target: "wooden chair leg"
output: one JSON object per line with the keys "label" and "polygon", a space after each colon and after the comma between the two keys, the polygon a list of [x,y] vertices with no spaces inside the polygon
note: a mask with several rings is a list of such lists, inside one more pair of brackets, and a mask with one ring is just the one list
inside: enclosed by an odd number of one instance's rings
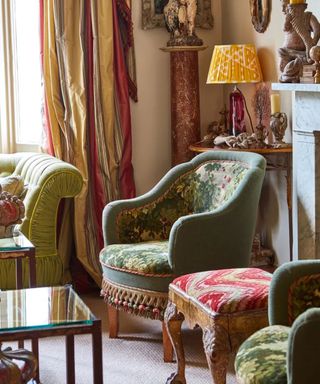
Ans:
{"label": "wooden chair leg", "polygon": [[109,326],[109,338],[116,338],[118,337],[119,323],[119,315],[118,310],[114,307],[110,305],[107,305],[107,309]]}
{"label": "wooden chair leg", "polygon": [[175,373],[174,373],[167,379],[166,384],[186,384],[185,373],[185,358],[183,345],[182,341],[181,328],[184,318],[183,314],[178,312],[176,307],[173,303],[169,302],[165,314],[165,318],[164,322],[176,356],[177,362],[177,368]]}
{"label": "wooden chair leg", "polygon": [[164,362],[172,362],[173,360],[173,349],[172,345],[165,322],[162,322],[162,329],[163,349],[163,356]]}
{"label": "wooden chair leg", "polygon": [[203,343],[206,356],[211,375],[215,384],[226,384],[227,369],[231,352],[229,340],[228,333],[223,327],[215,327],[215,329],[203,329]]}

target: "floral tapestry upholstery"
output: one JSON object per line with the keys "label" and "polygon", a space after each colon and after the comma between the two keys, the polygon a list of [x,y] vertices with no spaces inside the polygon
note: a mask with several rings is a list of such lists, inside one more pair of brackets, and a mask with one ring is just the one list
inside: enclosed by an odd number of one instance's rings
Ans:
{"label": "floral tapestry upholstery", "polygon": [[171,284],[185,295],[192,297],[192,300],[200,303],[214,313],[232,313],[249,310],[263,309],[267,309],[269,287],[272,275],[269,273],[257,268],[237,268],[235,269],[225,269],[194,273],[182,276],[175,279]]}
{"label": "floral tapestry upholstery", "polygon": [[100,254],[100,261],[102,266],[118,270],[127,271],[138,274],[154,276],[155,275],[172,275],[172,271],[168,262],[168,241],[156,241],[154,242],[148,242],[129,244],[112,244],[102,250]]}
{"label": "floral tapestry upholstery", "polygon": [[290,327],[279,325],[274,325],[261,329],[248,338],[241,346],[236,357],[235,366],[238,383],[271,384],[287,384],[286,359]]}
{"label": "floral tapestry upholstery", "polygon": [[124,210],[117,216],[117,230],[119,242],[124,243],[142,242],[156,240],[167,240],[172,226],[179,217],[195,213],[208,212],[222,206],[234,193],[246,173],[248,169],[248,165],[243,162],[227,160],[211,160],[201,165],[196,169],[188,172],[180,176],[160,198],[142,207]]}
{"label": "floral tapestry upholstery", "polygon": [[312,274],[305,276],[301,277],[292,283],[289,289],[288,300],[288,308],[289,324],[291,325],[298,316],[309,308],[316,307],[320,307],[320,274]]}

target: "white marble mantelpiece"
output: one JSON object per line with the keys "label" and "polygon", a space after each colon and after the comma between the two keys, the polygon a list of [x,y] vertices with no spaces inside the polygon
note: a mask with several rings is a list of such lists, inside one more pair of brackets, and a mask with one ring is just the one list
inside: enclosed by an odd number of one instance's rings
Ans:
{"label": "white marble mantelpiece", "polygon": [[292,92],[292,113],[293,169],[292,176],[293,182],[292,210],[293,226],[293,259],[320,259],[320,146],[320,84],[303,84],[281,83],[273,83],[271,89],[281,91],[288,91]]}

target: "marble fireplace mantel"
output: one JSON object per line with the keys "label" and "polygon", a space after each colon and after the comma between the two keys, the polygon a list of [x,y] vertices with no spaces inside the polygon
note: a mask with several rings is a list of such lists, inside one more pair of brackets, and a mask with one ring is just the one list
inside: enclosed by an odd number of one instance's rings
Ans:
{"label": "marble fireplace mantel", "polygon": [[292,94],[292,125],[293,165],[292,178],[293,184],[292,189],[293,251],[293,259],[320,259],[320,84],[312,84],[272,83],[272,90],[283,91],[290,91]]}

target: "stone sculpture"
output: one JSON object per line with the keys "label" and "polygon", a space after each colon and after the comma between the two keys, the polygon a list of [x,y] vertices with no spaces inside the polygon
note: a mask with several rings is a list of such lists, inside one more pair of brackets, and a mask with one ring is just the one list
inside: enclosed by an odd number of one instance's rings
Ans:
{"label": "stone sculpture", "polygon": [[316,72],[314,76],[314,83],[319,84],[320,82],[320,46],[315,46],[311,48],[310,53],[310,57],[315,63]]}
{"label": "stone sculpture", "polygon": [[15,225],[21,223],[25,213],[25,208],[23,203],[18,197],[13,195],[8,192],[2,191],[2,187],[0,185],[0,238],[11,237],[13,236],[13,232]]}
{"label": "stone sculpture", "polygon": [[299,77],[300,77],[303,65],[311,62],[309,54],[311,48],[318,43],[320,36],[320,24],[316,17],[310,12],[306,12],[307,4],[303,2],[299,3],[288,4],[288,0],[282,0],[283,7],[282,8],[285,15],[285,25],[284,23],[285,40],[282,48],[279,49],[280,61],[280,68],[281,74],[279,81],[284,83],[299,82]]}
{"label": "stone sculpture", "polygon": [[274,147],[279,148],[289,146],[289,144],[286,144],[283,140],[284,135],[287,127],[287,116],[285,113],[281,112],[277,112],[271,115],[270,125],[270,128],[274,136]]}
{"label": "stone sculpture", "polygon": [[164,16],[167,29],[170,34],[170,40],[168,41],[167,46],[199,46],[203,44],[202,40],[197,37],[195,31],[195,19],[197,11],[197,0],[169,0],[167,4],[164,8]]}
{"label": "stone sculpture", "polygon": [[243,132],[236,136],[230,135],[231,136],[220,135],[222,136],[217,136],[214,140],[214,145],[216,146],[220,146],[225,147],[246,149],[253,148],[264,148],[268,147],[268,144],[267,144],[255,133],[250,134],[246,132]]}

